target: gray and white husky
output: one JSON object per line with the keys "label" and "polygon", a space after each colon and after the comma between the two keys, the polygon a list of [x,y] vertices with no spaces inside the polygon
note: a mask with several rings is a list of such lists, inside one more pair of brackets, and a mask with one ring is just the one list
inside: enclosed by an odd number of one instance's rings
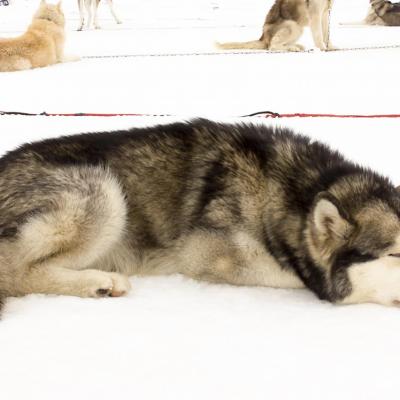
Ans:
{"label": "gray and white husky", "polygon": [[400,26],[400,2],[395,3],[387,0],[370,0],[370,7],[367,15],[363,21],[359,22],[349,22],[343,23],[340,25],[371,25],[394,26]]}
{"label": "gray and white husky", "polygon": [[370,0],[370,9],[365,21],[366,24],[373,25],[396,26],[400,26],[400,3],[394,3],[390,1],[384,0]]}
{"label": "gray and white husky", "polygon": [[330,41],[329,28],[329,13],[334,0],[275,0],[265,19],[261,37],[257,40],[242,42],[216,43],[217,47],[221,49],[253,49],[277,51],[303,51],[304,47],[297,43],[303,32],[305,26],[310,26],[315,46],[322,50],[330,50],[334,49]]}
{"label": "gray and white husky", "polygon": [[246,124],[225,124],[199,119],[189,122],[120,131],[74,135],[24,145],[0,158],[0,298],[36,293],[45,293],[88,297],[121,296],[131,289],[127,276],[181,273],[196,279],[238,285],[257,285],[281,288],[307,288],[321,298],[338,304],[372,302],[388,305],[400,304],[400,194],[387,178],[350,162],[324,145],[293,133],[288,129]]}

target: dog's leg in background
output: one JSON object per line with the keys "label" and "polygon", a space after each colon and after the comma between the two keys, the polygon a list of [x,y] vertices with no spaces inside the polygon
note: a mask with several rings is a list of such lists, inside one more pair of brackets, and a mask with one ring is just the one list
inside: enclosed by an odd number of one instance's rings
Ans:
{"label": "dog's leg in background", "polygon": [[19,71],[30,69],[32,68],[32,65],[30,60],[26,58],[17,56],[10,56],[7,60],[7,62],[4,62],[0,64],[0,72]]}
{"label": "dog's leg in background", "polygon": [[325,46],[327,50],[334,50],[336,46],[333,46],[331,42],[330,31],[330,17],[331,1],[327,1],[324,10],[322,14],[322,27],[323,39]]}
{"label": "dog's leg in background", "polygon": [[80,17],[80,21],[78,29],[78,31],[81,31],[83,29],[85,20],[84,19],[84,0],[78,0],[78,4]]}
{"label": "dog's leg in background", "polygon": [[[321,50],[327,50],[324,42],[323,27],[322,18],[324,9],[321,3],[321,0],[310,0],[309,10],[310,18],[310,27],[312,34],[313,39],[315,46]],[[325,1],[327,0],[322,0]]]}
{"label": "dog's leg in background", "polygon": [[107,0],[110,10],[117,24],[121,24],[122,22],[117,15],[114,9],[114,5],[112,0]]}
{"label": "dog's leg in background", "polygon": [[326,47],[324,43],[324,40],[322,32],[322,27],[321,18],[318,16],[312,16],[310,26],[313,38],[314,43],[317,48],[321,50],[326,50]]}
{"label": "dog's leg in background", "polygon": [[279,25],[279,27],[277,31],[272,38],[270,44],[269,49],[273,51],[300,51],[304,50],[304,47],[296,43],[300,37],[304,29],[297,23],[293,21],[285,21]]}
{"label": "dog's leg in background", "polygon": [[94,1],[90,0],[84,0],[85,2],[85,6],[87,14],[88,20],[87,18],[87,23],[86,25],[89,30],[91,28],[93,19],[92,4],[94,4]]}
{"label": "dog's leg in background", "polygon": [[94,24],[95,29],[100,29],[101,27],[98,22],[98,9],[100,1],[101,0],[94,0],[93,3],[94,22]]}

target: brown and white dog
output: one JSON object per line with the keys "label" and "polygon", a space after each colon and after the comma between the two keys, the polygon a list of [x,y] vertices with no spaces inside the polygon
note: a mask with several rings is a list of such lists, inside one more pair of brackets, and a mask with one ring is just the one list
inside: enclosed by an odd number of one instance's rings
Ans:
{"label": "brown and white dog", "polygon": [[217,47],[224,49],[254,49],[278,51],[301,51],[305,48],[297,42],[303,32],[305,26],[309,26],[311,30],[315,46],[321,50],[328,50],[333,49],[329,37],[329,12],[332,6],[333,0],[276,0],[267,15],[263,27],[263,32],[259,40],[244,42],[217,43]]}
{"label": "brown and white dog", "polygon": [[[80,24],[77,30],[82,30],[85,25],[85,20],[84,9],[86,9],[87,14],[88,18],[86,26],[89,29],[93,24],[96,29],[100,29],[100,26],[98,22],[98,7],[101,0],[78,0],[78,4],[80,15]],[[121,24],[123,22],[119,18],[115,12],[112,0],[107,0],[110,10],[117,24]]]}
{"label": "brown and white dog", "polygon": [[31,23],[25,33],[17,37],[9,38],[0,38],[0,72],[9,72],[49,66],[58,63],[70,61],[78,61],[80,57],[72,56],[67,57],[64,53],[65,31],[65,20],[61,5],[61,1],[57,4],[47,4],[45,0],[42,0],[37,11],[34,15]]}

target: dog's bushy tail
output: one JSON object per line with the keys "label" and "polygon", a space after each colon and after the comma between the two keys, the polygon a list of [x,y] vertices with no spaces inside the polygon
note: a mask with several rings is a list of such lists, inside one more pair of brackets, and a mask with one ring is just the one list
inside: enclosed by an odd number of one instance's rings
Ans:
{"label": "dog's bushy tail", "polygon": [[363,21],[347,22],[343,22],[339,23],[339,25],[344,26],[364,26],[368,25],[366,21],[364,19]]}
{"label": "dog's bushy tail", "polygon": [[244,49],[265,50],[267,50],[267,45],[265,41],[257,40],[253,40],[255,41],[239,42],[232,42],[222,43],[216,42],[215,44],[217,48],[225,50]]}

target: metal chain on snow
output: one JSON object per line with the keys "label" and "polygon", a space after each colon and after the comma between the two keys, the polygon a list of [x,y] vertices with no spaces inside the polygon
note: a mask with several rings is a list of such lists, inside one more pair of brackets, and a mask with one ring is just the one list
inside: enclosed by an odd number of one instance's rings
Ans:
{"label": "metal chain on snow", "polygon": [[[82,59],[96,59],[119,58],[124,58],[147,57],[176,57],[199,56],[211,56],[234,55],[248,55],[277,54],[285,54],[289,52],[285,51],[281,51],[261,50],[254,51],[248,50],[250,51],[242,51],[206,52],[177,53],[151,53],[133,54],[111,55],[99,55],[83,56]],[[310,53],[314,51],[313,49],[295,52],[298,53]]]}
{"label": "metal chain on snow", "polygon": [[[222,52],[203,52],[181,53],[166,53],[132,54],[104,55],[93,55],[80,57],[83,59],[99,59],[122,58],[135,58],[158,57],[180,57],[203,56],[220,56],[227,55],[231,56],[240,55],[254,55],[277,54],[292,54],[311,53],[315,53],[315,49],[308,49],[310,50],[295,51],[297,52],[281,51],[262,50],[254,51],[244,51]],[[360,51],[373,50],[396,49],[400,49],[400,44],[394,44],[392,45],[373,46],[361,47],[347,47],[327,50],[326,53],[335,52],[341,52]]]}

